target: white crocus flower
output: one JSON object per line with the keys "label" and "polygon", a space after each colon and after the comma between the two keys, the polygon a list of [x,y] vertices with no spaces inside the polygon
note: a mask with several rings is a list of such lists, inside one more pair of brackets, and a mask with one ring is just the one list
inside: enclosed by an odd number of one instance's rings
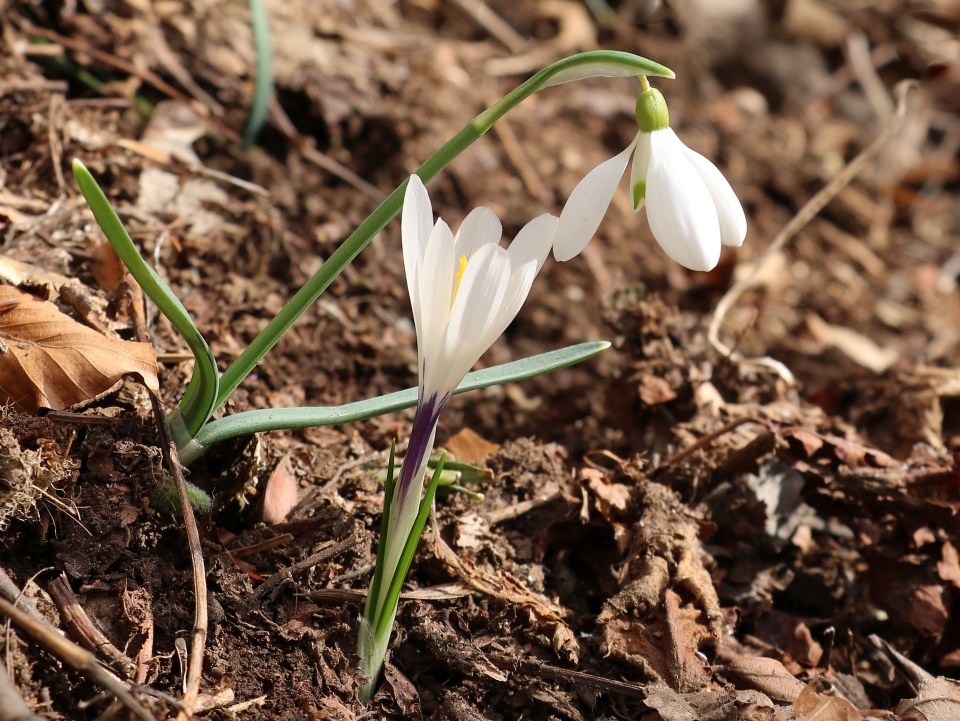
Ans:
{"label": "white crocus flower", "polygon": [[666,103],[659,91],[646,87],[637,101],[637,119],[640,130],[634,140],[624,151],[590,171],[573,190],[560,215],[560,225],[554,247],[556,260],[565,261],[577,256],[593,237],[611,201],[632,154],[633,160],[630,184],[631,203],[635,212],[646,205],[649,225],[657,242],[672,259],[692,270],[708,271],[718,264],[722,245],[740,247],[746,235],[746,219],[742,207],[731,186],[712,162],[684,145],[670,127]]}
{"label": "white crocus flower", "polygon": [[[382,576],[384,580],[376,599],[369,598],[361,624],[359,651],[362,669],[368,680],[361,692],[369,698],[380,672],[396,608],[384,608],[389,582],[397,572],[400,556],[416,519],[422,497],[424,473],[433,446],[439,414],[460,381],[517,315],[555,240],[559,219],[546,213],[534,219],[522,229],[506,250],[500,247],[502,227],[494,212],[482,206],[469,213],[455,236],[443,220],[434,221],[429,196],[418,175],[409,178],[404,200],[401,229],[404,262],[416,329],[420,377],[418,403],[406,454],[391,499],[386,537],[379,540],[384,546]],[[383,614],[391,614],[386,635],[378,637],[374,630]]]}

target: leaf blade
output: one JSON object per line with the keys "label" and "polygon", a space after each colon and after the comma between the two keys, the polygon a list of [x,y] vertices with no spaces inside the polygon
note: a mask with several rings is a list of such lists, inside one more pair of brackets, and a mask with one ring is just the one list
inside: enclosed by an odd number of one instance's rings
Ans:
{"label": "leaf blade", "polygon": [[104,393],[128,374],[136,375],[152,390],[159,391],[157,356],[151,344],[109,338],[62,313],[53,303],[41,300],[10,286],[0,286],[0,401],[12,404],[22,412],[35,413],[41,408],[62,410]]}
{"label": "leaf blade", "polygon": [[[191,445],[181,451],[181,460],[187,464],[201,455],[206,447],[228,439],[257,432],[354,422],[413,406],[417,400],[417,387],[339,406],[267,409],[242,412],[209,422],[200,432]],[[571,346],[485,369],[468,373],[454,392],[458,394],[495,385],[523,380],[584,361],[607,349],[611,344],[606,341],[594,341]]]}

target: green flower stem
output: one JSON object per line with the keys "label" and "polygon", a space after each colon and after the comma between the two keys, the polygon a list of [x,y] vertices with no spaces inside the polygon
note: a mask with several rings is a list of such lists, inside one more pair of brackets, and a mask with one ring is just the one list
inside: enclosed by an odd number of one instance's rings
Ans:
{"label": "green flower stem", "polygon": [[[544,87],[590,76],[639,76],[650,75],[673,77],[673,72],[664,66],[636,55],[617,51],[592,51],[571,56],[555,63],[540,71],[473,119],[435,154],[416,170],[416,174],[426,183],[487,131],[501,117],[525,98]],[[220,408],[230,395],[300,316],[329,286],[342,271],[401,209],[406,184],[404,180],[334,252],[330,257],[256,337],[234,362],[228,367],[221,378],[215,407]]]}
{"label": "green flower stem", "polygon": [[[386,539],[389,528],[389,521],[391,506],[396,477],[394,473],[395,463],[396,440],[392,440],[391,445],[386,478],[384,486],[384,503],[382,512],[380,532],[380,539]],[[375,611],[376,598],[379,598],[381,586],[383,582],[383,572],[386,543],[381,541],[377,547],[376,560],[373,580],[365,603],[364,618],[370,619]],[[371,624],[372,629],[376,626]]]}
{"label": "green flower stem", "polygon": [[[361,624],[361,639],[358,650],[360,655],[360,669],[367,678],[360,691],[361,700],[369,701],[375,691],[392,631],[403,583],[408,573],[435,498],[446,457],[445,453],[440,457],[420,505],[411,530],[405,541],[396,569],[389,582],[383,603],[378,608],[376,600],[383,582],[383,549],[387,546],[390,532],[389,523],[384,521],[381,527],[374,581],[369,591]],[[389,508],[385,499],[384,518],[388,518]],[[392,487],[385,492],[392,494]]]}
{"label": "green flower stem", "polygon": [[72,163],[72,170],[79,186],[101,229],[119,258],[146,294],[185,340],[193,354],[195,361],[192,376],[178,409],[173,412],[171,422],[178,445],[195,436],[214,411],[219,380],[214,355],[185,308],[169,287],[143,259],[103,191],[83,163],[75,159]]}
{"label": "green flower stem", "polygon": [[[413,526],[404,546],[394,574],[390,581],[383,605],[379,610],[376,620],[375,628],[377,637],[382,637],[390,633],[403,582],[408,573],[428,516],[432,506],[446,457],[444,452],[439,460],[423,499],[420,504],[418,513]],[[382,538],[381,543],[385,542]]]}
{"label": "green flower stem", "polygon": [[[214,420],[204,425],[191,441],[179,449],[180,459],[186,466],[198,459],[210,446],[228,439],[259,432],[319,426],[359,421],[414,406],[418,396],[418,388],[409,388],[404,390],[339,406],[265,409],[242,412]],[[580,344],[469,373],[453,393],[459,393],[529,378],[578,363],[598,354],[611,345],[605,341],[594,341]]]}

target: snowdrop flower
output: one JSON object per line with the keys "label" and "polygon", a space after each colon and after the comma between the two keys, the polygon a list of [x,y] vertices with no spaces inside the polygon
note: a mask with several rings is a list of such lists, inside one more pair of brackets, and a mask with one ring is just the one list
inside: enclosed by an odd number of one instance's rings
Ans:
{"label": "snowdrop flower", "polygon": [[672,259],[692,270],[708,271],[719,262],[721,245],[740,247],[746,235],[746,218],[741,205],[730,185],[712,162],[684,145],[670,127],[667,106],[661,93],[653,88],[641,77],[644,88],[637,101],[636,117],[640,130],[631,144],[621,153],[590,171],[573,190],[560,215],[560,225],[554,247],[554,255],[559,262],[571,259],[583,250],[595,233],[611,201],[631,155],[633,160],[630,184],[631,203],[635,212],[646,204],[649,225],[658,244]]}
{"label": "snowdrop flower", "polygon": [[[412,175],[405,191],[401,228],[404,263],[416,329],[420,378],[418,404],[406,453],[391,501],[383,555],[383,582],[376,599],[370,598],[361,623],[359,651],[362,669],[368,680],[362,694],[371,694],[381,668],[396,608],[384,608],[389,580],[395,576],[402,551],[416,519],[422,495],[424,474],[434,442],[439,414],[460,381],[517,315],[555,240],[559,219],[546,213],[527,223],[506,250],[499,246],[502,233],[501,224],[493,211],[482,206],[468,214],[455,236],[443,220],[434,221],[429,197],[420,177]],[[374,631],[384,613],[391,615],[387,634],[378,638]]]}

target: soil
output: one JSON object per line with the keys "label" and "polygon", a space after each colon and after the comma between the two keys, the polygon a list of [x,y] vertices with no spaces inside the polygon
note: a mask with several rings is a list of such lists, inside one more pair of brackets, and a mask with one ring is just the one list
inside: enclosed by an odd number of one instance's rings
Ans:
{"label": "soil", "polygon": [[[212,494],[213,508],[199,518],[210,621],[196,716],[213,719],[472,719],[823,720],[960,718],[960,586],[960,289],[960,48],[960,5],[951,0],[863,3],[841,0],[621,2],[466,0],[337,0],[270,2],[278,110],[250,149],[238,140],[252,100],[255,58],[246,2],[7,2],[0,3],[0,222],[3,258],[29,264],[1,270],[4,280],[119,338],[152,342],[158,353],[162,402],[174,407],[192,370],[188,347],[112,259],[68,168],[79,157],[98,178],[145,257],[180,296],[224,368],[383,197],[477,113],[542,66],[569,53],[602,47],[635,51],[674,68],[678,79],[660,82],[678,135],[721,167],[742,200],[750,223],[746,242],[710,273],[689,273],[667,259],[621,193],[585,254],[565,264],[548,261],[518,319],[480,362],[483,367],[586,340],[610,339],[614,347],[594,360],[538,379],[458,396],[441,416],[438,446],[490,470],[481,501],[456,492],[440,499],[408,580],[382,685],[369,705],[357,700],[356,629],[374,558],[382,504],[378,480],[391,440],[409,436],[411,410],[345,426],[265,434],[219,445],[189,469],[189,480]],[[195,610],[184,520],[161,498],[166,476],[159,431],[144,389],[132,380],[66,414],[22,412],[11,397],[0,430],[4,498],[0,564],[16,597],[131,684],[137,700],[158,720],[176,715]],[[224,413],[279,406],[340,404],[416,384],[415,336],[403,278],[398,222],[392,222],[235,392]],[[511,238],[530,217],[558,210],[579,178],[634,137],[635,80],[595,79],[551,88],[526,101],[430,184],[434,209],[454,226],[477,204],[493,207]],[[3,657],[17,694],[40,719],[128,718],[122,703],[14,624]],[[906,120],[859,175],[772,254],[764,252],[799,209],[877,137],[894,117],[896,84],[918,78]],[[707,334],[721,297],[760,259],[759,276],[724,316],[719,337],[736,352],[720,353]],[[81,638],[65,609],[64,588],[104,639]],[[0,720],[17,717],[0,685]]]}

